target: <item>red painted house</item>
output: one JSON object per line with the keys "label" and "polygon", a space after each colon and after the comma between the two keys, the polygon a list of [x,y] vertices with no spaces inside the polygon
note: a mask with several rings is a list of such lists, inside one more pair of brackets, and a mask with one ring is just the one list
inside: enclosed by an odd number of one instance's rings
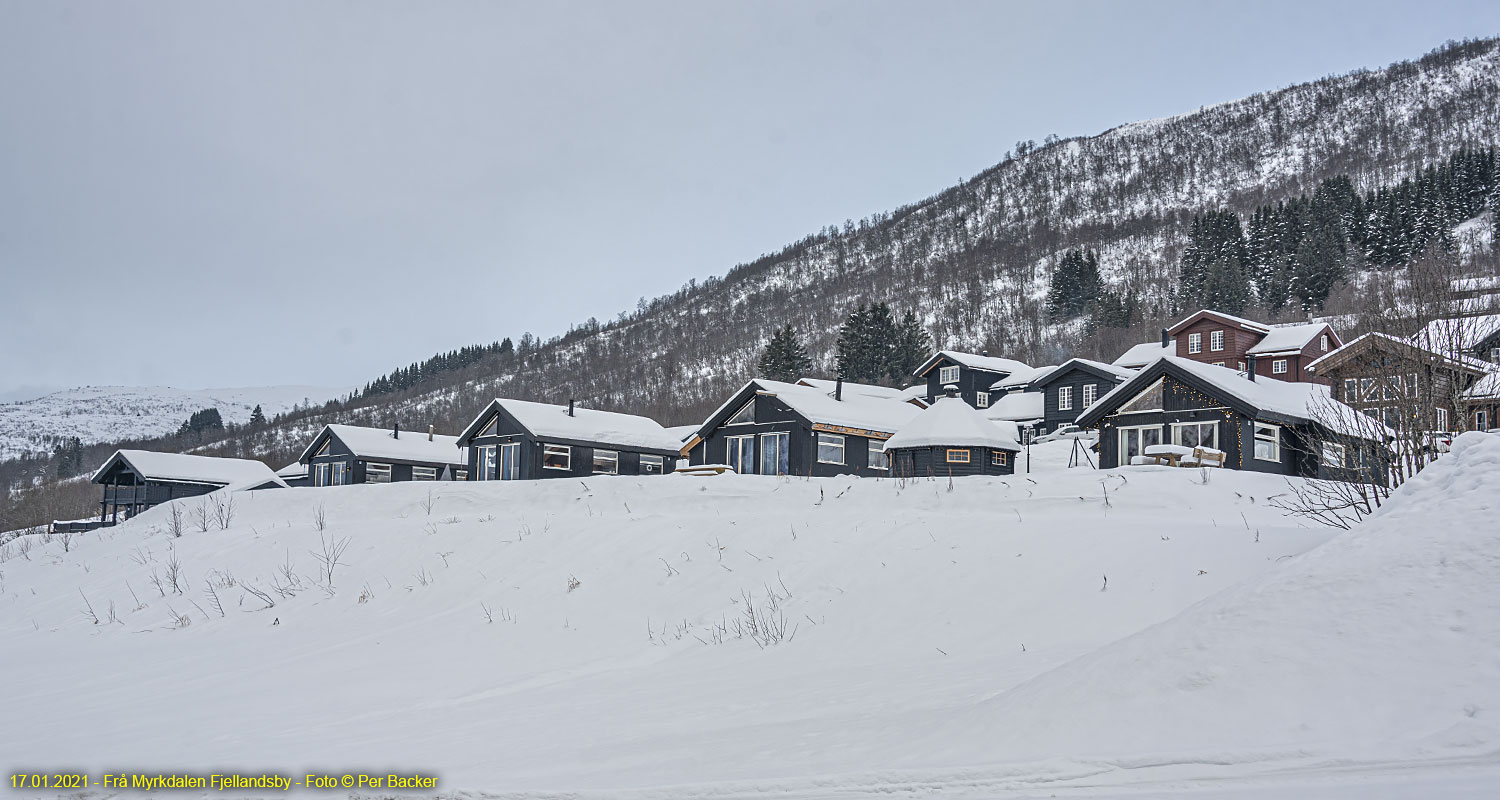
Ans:
{"label": "red painted house", "polygon": [[1270,325],[1211,310],[1201,310],[1180,321],[1166,331],[1175,346],[1175,356],[1246,372],[1253,362],[1256,375],[1291,382],[1327,382],[1305,370],[1313,361],[1343,345],[1335,331],[1326,322],[1286,325]]}

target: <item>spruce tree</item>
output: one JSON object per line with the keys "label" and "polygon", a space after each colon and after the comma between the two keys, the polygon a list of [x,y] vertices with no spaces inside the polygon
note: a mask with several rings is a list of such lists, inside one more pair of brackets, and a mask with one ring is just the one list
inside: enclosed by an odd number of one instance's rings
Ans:
{"label": "spruce tree", "polygon": [[913,311],[908,310],[902,316],[895,330],[894,342],[887,374],[893,385],[900,386],[910,381],[916,369],[931,355],[932,345],[930,336]]}
{"label": "spruce tree", "polygon": [[259,428],[264,426],[267,421],[260,405],[258,403],[252,411],[249,423],[252,428]]}
{"label": "spruce tree", "polygon": [[759,373],[762,377],[772,380],[792,382],[805,375],[812,368],[812,361],[792,326],[788,324],[773,334],[758,363]]}

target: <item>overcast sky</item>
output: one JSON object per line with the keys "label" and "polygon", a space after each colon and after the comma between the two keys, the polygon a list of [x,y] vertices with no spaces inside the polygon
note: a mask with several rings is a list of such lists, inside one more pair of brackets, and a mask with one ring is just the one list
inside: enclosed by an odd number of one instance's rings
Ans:
{"label": "overcast sky", "polygon": [[603,319],[837,222],[916,201],[996,163],[1017,140],[1088,134],[1338,72],[1417,57],[1448,39],[1500,34],[1500,3],[1055,3],[715,2],[83,3],[0,0],[0,399],[84,384],[171,385],[186,388],[280,384],[353,385],[441,350],[533,332],[545,338],[593,315]]}

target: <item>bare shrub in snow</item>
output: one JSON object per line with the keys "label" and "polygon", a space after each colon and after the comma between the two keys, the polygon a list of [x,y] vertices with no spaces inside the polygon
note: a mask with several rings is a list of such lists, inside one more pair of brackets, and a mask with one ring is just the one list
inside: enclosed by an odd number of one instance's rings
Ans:
{"label": "bare shrub in snow", "polygon": [[172,502],[168,504],[167,532],[174,538],[182,538],[185,528],[185,522],[184,513],[180,503]]}
{"label": "bare shrub in snow", "polygon": [[224,496],[216,496],[213,512],[215,522],[220,530],[227,530],[232,523],[235,512],[235,499],[232,493],[224,493]]}
{"label": "bare shrub in snow", "polygon": [[210,605],[220,614],[221,618],[226,615],[212,580],[207,580],[205,590],[209,600]]}
{"label": "bare shrub in snow", "polygon": [[170,550],[166,564],[165,582],[169,584],[174,594],[182,594],[186,579],[181,562],[174,547]]}
{"label": "bare shrub in snow", "polygon": [[740,616],[734,620],[734,631],[737,638],[749,638],[761,648],[787,641],[794,637],[796,630],[795,625],[788,631],[788,621],[781,603],[787,598],[766,586],[766,599],[758,604],[752,592],[743,589],[741,596],[743,607]]}
{"label": "bare shrub in snow", "polygon": [[570,593],[579,587],[582,583],[574,576],[570,575],[567,586],[567,592]]}
{"label": "bare shrub in snow", "polygon": [[94,625],[101,624],[98,617],[80,586],[79,591],[80,597],[84,600],[85,608],[81,613],[87,618],[91,620]]}
{"label": "bare shrub in snow", "polygon": [[313,523],[315,530],[322,532],[326,527],[326,514],[324,505],[320,503],[313,510]]}
{"label": "bare shrub in snow", "polygon": [[[263,604],[263,608],[258,610],[263,610],[275,607],[275,602],[271,597],[269,593],[249,583],[241,583],[240,585],[243,591]],[[243,606],[243,596],[242,594],[241,603]]]}
{"label": "bare shrub in snow", "polygon": [[17,552],[28,561],[31,561],[30,554],[34,544],[33,540],[29,537],[22,537],[18,540],[17,547]]}
{"label": "bare shrub in snow", "polygon": [[199,532],[207,532],[210,528],[210,522],[212,517],[207,498],[203,498],[193,511],[193,521],[196,528]]}
{"label": "bare shrub in snow", "polygon": [[64,553],[70,552],[71,546],[74,536],[72,533],[63,533],[57,537],[62,547]]}
{"label": "bare shrub in snow", "polygon": [[435,503],[435,498],[431,489],[427,493],[425,498],[419,501],[427,516],[430,516]]}
{"label": "bare shrub in snow", "polygon": [[[331,591],[334,585],[334,577],[336,566],[345,565],[340,559],[349,546],[350,539],[346,537],[336,540],[320,535],[320,541],[321,547],[319,551],[310,551],[320,565],[320,576],[323,580],[326,587]],[[321,513],[321,504],[317,509]]]}

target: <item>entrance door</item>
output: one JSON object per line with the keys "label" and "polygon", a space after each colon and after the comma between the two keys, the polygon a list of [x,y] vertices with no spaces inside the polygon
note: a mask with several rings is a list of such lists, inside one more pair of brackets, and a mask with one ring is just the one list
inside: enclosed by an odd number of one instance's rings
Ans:
{"label": "entrance door", "polygon": [[499,465],[499,479],[504,480],[515,480],[521,477],[519,466],[520,443],[512,443],[500,446]]}
{"label": "entrance door", "polygon": [[1144,455],[1144,448],[1161,443],[1161,426],[1142,427],[1120,428],[1118,432],[1119,438],[1119,451],[1117,465],[1129,465],[1133,457]]}
{"label": "entrance door", "polygon": [[753,435],[726,437],[726,460],[728,465],[740,474],[755,474],[754,443],[755,439]]}
{"label": "entrance door", "polygon": [[782,432],[765,434],[760,435],[761,450],[760,459],[760,473],[767,475],[785,475],[789,473],[788,464],[788,453],[789,433]]}

